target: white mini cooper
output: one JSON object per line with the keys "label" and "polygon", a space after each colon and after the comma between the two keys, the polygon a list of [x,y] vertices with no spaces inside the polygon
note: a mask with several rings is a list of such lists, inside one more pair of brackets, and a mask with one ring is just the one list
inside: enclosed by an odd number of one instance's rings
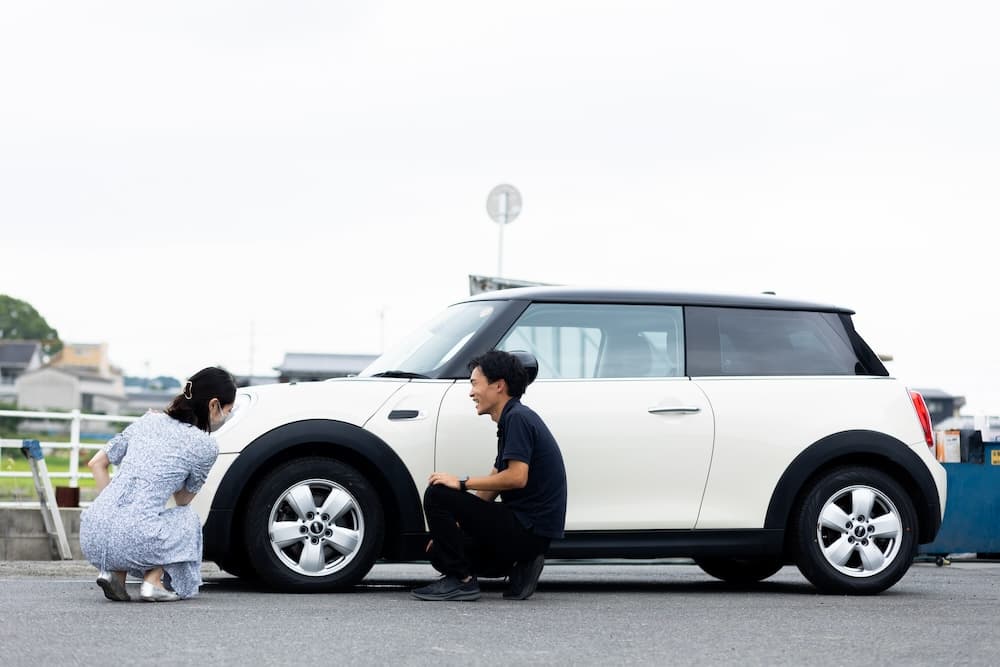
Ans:
{"label": "white mini cooper", "polygon": [[892,377],[852,325],[852,310],[761,295],[747,296],[539,287],[489,292],[450,306],[396,349],[380,357],[358,377],[240,389],[233,417],[217,435],[221,454],[196,505],[205,522],[205,557],[230,572],[290,591],[336,591],[360,582],[376,560],[422,560],[427,537],[420,497],[433,470],[472,475],[488,473],[496,451],[495,423],[477,415],[468,393],[468,360],[493,348],[520,352],[537,377],[522,399],[544,418],[562,448],[570,490],[565,538],[551,543],[550,558],[633,558],[690,557],[709,575],[738,584],[761,580],[792,563],[824,593],[872,594],[888,589],[906,573],[920,544],[934,540],[944,513],[945,471],[932,454],[931,422],[922,398]]}

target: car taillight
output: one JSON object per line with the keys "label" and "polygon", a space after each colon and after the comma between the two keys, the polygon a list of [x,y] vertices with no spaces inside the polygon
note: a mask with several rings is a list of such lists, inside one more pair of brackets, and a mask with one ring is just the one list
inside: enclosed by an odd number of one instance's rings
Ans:
{"label": "car taillight", "polygon": [[919,392],[912,390],[908,390],[919,420],[923,429],[926,443],[929,448],[933,450],[935,445],[934,440],[929,412],[922,396]]}

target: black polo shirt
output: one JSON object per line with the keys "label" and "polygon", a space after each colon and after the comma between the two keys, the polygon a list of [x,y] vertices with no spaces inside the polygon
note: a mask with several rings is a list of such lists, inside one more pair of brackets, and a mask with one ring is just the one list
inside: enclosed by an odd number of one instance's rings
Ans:
{"label": "black polo shirt", "polygon": [[523,525],[537,535],[552,539],[563,537],[564,533],[567,498],[567,484],[564,464],[560,449],[549,429],[535,412],[522,404],[518,399],[512,397],[504,407],[498,423],[498,453],[494,466],[499,471],[506,470],[509,460],[517,460],[529,464],[528,480],[525,488],[505,491],[500,494],[502,502],[512,509]]}

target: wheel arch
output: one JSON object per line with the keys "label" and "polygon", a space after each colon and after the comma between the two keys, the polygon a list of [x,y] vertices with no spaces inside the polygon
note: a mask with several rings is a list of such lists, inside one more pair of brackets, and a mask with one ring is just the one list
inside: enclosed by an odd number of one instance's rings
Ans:
{"label": "wheel arch", "polygon": [[403,551],[402,538],[403,533],[419,533],[425,530],[421,500],[406,466],[395,452],[381,438],[359,427],[342,421],[315,419],[288,423],[261,435],[246,446],[225,473],[214,496],[204,530],[204,551],[206,559],[221,562],[229,561],[231,545],[242,548],[242,518],[246,503],[258,481],[282,463],[306,456],[321,456],[336,459],[355,468],[371,482],[382,503],[386,522],[383,555],[394,555]]}
{"label": "wheel arch", "polygon": [[865,430],[850,430],[826,436],[803,450],[789,465],[779,480],[772,494],[765,520],[765,528],[786,530],[792,511],[801,501],[811,482],[832,469],[844,466],[866,466],[878,469],[892,476],[911,495],[919,523],[918,543],[932,542],[941,525],[940,502],[934,480],[921,458],[901,441],[884,433]]}

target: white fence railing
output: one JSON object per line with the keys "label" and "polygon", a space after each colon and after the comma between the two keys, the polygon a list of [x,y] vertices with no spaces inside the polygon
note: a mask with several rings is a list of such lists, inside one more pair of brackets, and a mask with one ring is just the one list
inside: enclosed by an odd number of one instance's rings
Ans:
{"label": "white fence railing", "polygon": [[[91,473],[80,473],[79,468],[79,454],[81,449],[80,436],[82,422],[130,423],[136,421],[140,417],[130,416],[85,414],[76,409],[66,413],[58,412],[12,411],[0,410],[0,418],[9,417],[37,420],[58,420],[70,422],[70,442],[39,442],[43,449],[70,449],[69,472],[49,472],[49,476],[55,478],[69,478],[69,487],[78,487],[80,477],[92,478]],[[21,456],[20,449],[23,443],[23,439],[0,439],[0,460],[2,460],[4,448],[17,450],[17,456]],[[0,468],[0,478],[23,477],[32,477],[32,472],[4,471]],[[99,449],[103,444],[86,444],[85,449]]]}

